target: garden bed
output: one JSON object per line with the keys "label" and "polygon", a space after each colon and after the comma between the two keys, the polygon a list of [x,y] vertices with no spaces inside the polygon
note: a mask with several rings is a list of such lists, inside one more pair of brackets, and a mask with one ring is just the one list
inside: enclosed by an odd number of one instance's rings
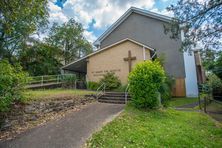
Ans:
{"label": "garden bed", "polygon": [[[24,93],[24,99],[23,103],[14,103],[10,112],[4,113],[0,113],[0,118],[1,116],[0,123],[1,127],[0,128],[0,140],[10,139],[16,136],[20,133],[26,131],[26,130],[45,123],[50,120],[57,119],[65,115],[66,113],[79,110],[83,106],[94,101],[93,97],[89,97],[89,95],[94,93],[90,91],[76,90],[70,90],[57,89],[53,90],[46,90],[28,91]],[[87,97],[84,95],[88,95]]]}

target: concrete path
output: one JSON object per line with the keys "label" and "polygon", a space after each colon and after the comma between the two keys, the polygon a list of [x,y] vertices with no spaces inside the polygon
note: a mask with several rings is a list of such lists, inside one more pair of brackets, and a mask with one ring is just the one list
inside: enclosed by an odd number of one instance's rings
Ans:
{"label": "concrete path", "polygon": [[124,105],[111,104],[99,103],[93,103],[84,108],[77,112],[72,113],[57,121],[53,121],[43,126],[35,128],[21,135],[15,139],[10,141],[0,142],[0,148],[72,148],[77,148],[82,147],[85,142],[95,130],[102,126],[104,122],[110,119],[118,113],[123,109]]}
{"label": "concrete path", "polygon": [[[178,108],[193,108],[199,105],[199,104],[198,100],[197,102],[194,102],[192,103],[179,106],[175,107]],[[205,100],[201,100],[200,103],[203,103],[204,101]]]}

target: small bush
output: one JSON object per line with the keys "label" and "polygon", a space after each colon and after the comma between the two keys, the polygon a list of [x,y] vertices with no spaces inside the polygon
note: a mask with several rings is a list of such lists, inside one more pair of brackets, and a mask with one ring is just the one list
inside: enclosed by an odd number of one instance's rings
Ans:
{"label": "small bush", "polygon": [[155,61],[154,62],[150,61],[146,61],[138,64],[136,66],[133,70],[129,75],[129,85],[130,83],[129,89],[130,93],[132,96],[132,103],[135,107],[140,108],[153,108],[157,107],[160,103],[159,98],[159,92],[158,92],[160,88],[163,84],[165,80],[165,73],[159,62]]}
{"label": "small bush", "polygon": [[120,85],[119,87],[113,90],[113,91],[120,92],[125,92],[125,91],[127,87],[127,85]]}
{"label": "small bush", "polygon": [[208,79],[206,83],[206,84],[209,88],[209,93],[213,93],[213,95],[221,96],[222,94],[222,81],[219,77],[214,74],[209,74],[207,77]]}
{"label": "small bush", "polygon": [[64,75],[62,78],[63,83],[63,87],[68,88],[73,88],[75,85],[76,79],[77,81],[76,75],[75,75],[69,74],[71,75]]}
{"label": "small bush", "polygon": [[164,107],[167,107],[171,98],[172,98],[172,89],[175,82],[175,79],[173,78],[174,77],[166,76],[165,82],[160,86],[159,91],[161,95],[161,102]]}
{"label": "small bush", "polygon": [[91,81],[90,80],[87,84],[87,89],[94,90],[98,90],[96,89],[100,86],[99,83]]}
{"label": "small bush", "polygon": [[112,72],[107,72],[109,73],[106,73],[100,81],[100,84],[105,83],[106,89],[107,90],[112,90],[118,88],[121,84],[121,83],[118,77],[114,75],[116,74]]}
{"label": "small bush", "polygon": [[26,84],[28,80],[27,78],[28,74],[22,71],[22,67],[18,64],[17,64],[14,66],[10,65],[8,61],[4,60],[1,61],[0,62],[0,112],[8,111],[11,104],[15,101],[21,101],[22,98],[21,93],[24,89],[24,87]]}

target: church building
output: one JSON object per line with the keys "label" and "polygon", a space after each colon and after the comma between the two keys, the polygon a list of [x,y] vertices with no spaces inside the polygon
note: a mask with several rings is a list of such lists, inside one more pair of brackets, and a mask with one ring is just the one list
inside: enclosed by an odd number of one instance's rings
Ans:
{"label": "church building", "polygon": [[131,7],[93,43],[97,47],[96,51],[78,60],[72,62],[62,67],[64,71],[72,72],[84,76],[86,81],[91,81],[98,82],[106,72],[114,72],[116,76],[118,76],[122,84],[127,84],[127,78],[129,73],[137,63],[146,60],[152,60],[156,57],[164,57],[164,68],[167,74],[175,78],[175,86],[173,90],[173,95],[177,97],[194,97],[198,96],[198,83],[202,83],[204,74],[200,59],[197,53],[193,54],[185,53],[179,51],[183,38],[183,33],[181,30],[181,36],[178,40],[171,39],[168,35],[164,33],[164,26],[169,25],[172,18],[142,9]]}

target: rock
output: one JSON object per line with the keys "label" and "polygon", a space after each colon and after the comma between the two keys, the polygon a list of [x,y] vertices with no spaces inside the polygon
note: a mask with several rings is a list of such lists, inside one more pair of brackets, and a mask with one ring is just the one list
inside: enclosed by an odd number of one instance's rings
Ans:
{"label": "rock", "polygon": [[51,108],[47,108],[49,109],[46,109],[42,112],[47,113],[52,112],[54,110]]}
{"label": "rock", "polygon": [[74,101],[73,100],[69,100],[67,101],[66,101],[63,103],[64,107],[69,107],[73,105],[74,105]]}
{"label": "rock", "polygon": [[33,113],[35,111],[35,107],[31,105],[29,105],[25,107],[25,113]]}
{"label": "rock", "polygon": [[28,120],[31,121],[35,121],[39,118],[35,115],[33,115],[29,117]]}
{"label": "rock", "polygon": [[12,125],[8,119],[5,119],[1,125],[0,130],[3,131],[9,129]]}
{"label": "rock", "polygon": [[58,112],[62,110],[64,108],[62,107],[56,107],[58,108],[53,108],[53,111]]}

